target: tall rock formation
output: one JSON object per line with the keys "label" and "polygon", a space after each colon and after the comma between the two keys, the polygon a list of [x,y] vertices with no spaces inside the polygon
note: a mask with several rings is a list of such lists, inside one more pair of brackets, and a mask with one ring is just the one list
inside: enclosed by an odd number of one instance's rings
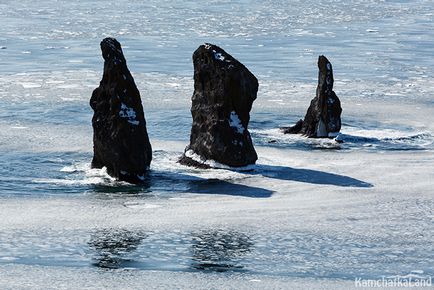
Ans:
{"label": "tall rock formation", "polygon": [[120,180],[132,183],[142,183],[145,179],[145,175],[150,165],[152,157],[152,151],[147,132],[144,114],[139,91],[128,68],[119,42],[112,38],[106,38],[101,43],[102,55],[104,59],[104,68],[103,77],[98,88],[94,90],[90,101],[90,105],[94,111],[92,122],[94,133],[93,137],[94,147],[94,153],[91,168],[99,168],[106,167],[108,174]]}
{"label": "tall rock formation", "polygon": [[288,133],[295,134],[300,133],[309,137],[336,137],[341,128],[341,114],[342,110],[340,101],[339,99],[333,90],[333,76],[332,65],[325,56],[320,56],[318,60],[319,75],[318,78],[318,84],[316,92],[316,97],[312,100],[305,116],[304,120],[299,120],[295,126],[281,128],[284,133]]}
{"label": "tall rock formation", "polygon": [[200,45],[193,55],[194,75],[194,92],[192,98],[191,112],[193,120],[190,139],[190,143],[187,147],[183,156],[180,160],[182,164],[200,167],[209,167],[210,160],[233,167],[240,167],[255,163],[257,157],[248,128],[252,105],[257,96],[258,82],[255,76],[242,64],[219,47],[211,44]]}

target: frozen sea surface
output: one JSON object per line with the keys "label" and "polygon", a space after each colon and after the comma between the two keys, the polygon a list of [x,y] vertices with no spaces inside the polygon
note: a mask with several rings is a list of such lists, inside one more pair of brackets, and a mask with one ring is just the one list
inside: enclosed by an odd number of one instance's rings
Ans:
{"label": "frozen sea surface", "polygon": [[[20,1],[0,3],[0,228],[0,288],[63,289],[74,288],[91,289],[124,288],[141,289],[145,285],[168,288],[230,288],[351,289],[356,278],[407,277],[426,278],[434,276],[434,170],[434,64],[432,53],[434,41],[433,1],[212,1],[206,4],[193,1],[150,1],[139,3],[121,0],[109,5],[103,1]],[[259,79],[258,99],[254,102],[249,128],[260,159],[250,171],[200,170],[185,167],[176,163],[188,142],[191,124],[190,101],[193,89],[191,54],[203,42],[216,43],[246,65]],[[134,186],[115,181],[102,170],[91,170],[92,146],[91,109],[88,102],[101,77],[103,63],[99,47],[101,39],[108,36],[116,37],[121,43],[130,69],[141,93],[149,133],[154,150],[150,173],[144,186]],[[322,53],[333,63],[335,83],[334,90],[341,99],[343,110],[342,143],[282,134],[277,128],[293,124],[302,117],[315,93],[317,78],[316,60]]]}

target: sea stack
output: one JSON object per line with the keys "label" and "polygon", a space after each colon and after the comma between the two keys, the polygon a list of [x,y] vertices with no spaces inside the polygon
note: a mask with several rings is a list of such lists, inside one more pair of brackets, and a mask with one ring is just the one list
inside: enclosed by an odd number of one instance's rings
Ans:
{"label": "sea stack", "polygon": [[91,166],[95,168],[106,167],[108,174],[120,180],[137,184],[145,181],[145,175],[150,165],[152,157],[152,151],[147,132],[144,114],[139,91],[128,68],[119,42],[113,38],[106,38],[101,43],[102,55],[104,59],[104,71],[99,87],[94,90],[90,101],[90,105],[94,111],[92,122],[94,133],[93,137],[94,149],[94,154]]}
{"label": "sea stack", "polygon": [[325,56],[319,56],[318,63],[319,72],[317,89],[315,98],[311,102],[306,114],[304,120],[299,120],[294,126],[281,128],[285,134],[286,133],[295,134],[300,133],[308,137],[314,137],[319,138],[324,137],[335,138],[341,129],[341,114],[342,110],[340,101],[339,99],[333,90],[333,76],[332,65]]}
{"label": "sea stack", "polygon": [[210,44],[200,46],[193,54],[194,76],[194,92],[192,98],[191,114],[193,120],[189,144],[180,160],[181,164],[204,168],[212,167],[215,162],[232,167],[242,167],[256,162],[257,157],[248,128],[252,105],[257,96],[258,82],[255,76],[242,64],[218,46]]}

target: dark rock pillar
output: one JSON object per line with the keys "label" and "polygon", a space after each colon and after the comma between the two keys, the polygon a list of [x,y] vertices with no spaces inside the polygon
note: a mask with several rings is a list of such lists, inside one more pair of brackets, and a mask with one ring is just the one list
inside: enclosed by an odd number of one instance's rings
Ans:
{"label": "dark rock pillar", "polygon": [[190,139],[190,143],[187,147],[183,157],[179,160],[183,164],[208,168],[206,160],[212,160],[233,167],[240,167],[255,163],[257,157],[248,128],[250,118],[249,114],[253,103],[257,96],[258,82],[255,76],[243,65],[222,49],[214,45],[206,44],[201,46],[193,53],[194,77],[194,89],[191,112],[193,120]]}
{"label": "dark rock pillar", "polygon": [[318,84],[316,92],[316,97],[312,100],[305,116],[304,120],[299,120],[295,126],[282,128],[283,132],[293,134],[300,133],[305,135],[308,137],[335,137],[341,128],[341,114],[342,110],[339,98],[337,96],[333,90],[333,75],[332,66],[325,56],[320,56],[318,60],[319,75],[318,78]]}
{"label": "dark rock pillar", "polygon": [[106,38],[101,43],[102,55],[104,59],[104,71],[100,86],[94,90],[90,101],[90,105],[94,111],[92,122],[94,133],[93,139],[94,145],[94,156],[92,162],[92,168],[99,168],[106,167],[108,174],[118,179],[132,183],[142,183],[145,179],[145,175],[149,167],[152,157],[152,151],[147,132],[144,114],[139,91],[128,68],[119,42],[112,38]]}

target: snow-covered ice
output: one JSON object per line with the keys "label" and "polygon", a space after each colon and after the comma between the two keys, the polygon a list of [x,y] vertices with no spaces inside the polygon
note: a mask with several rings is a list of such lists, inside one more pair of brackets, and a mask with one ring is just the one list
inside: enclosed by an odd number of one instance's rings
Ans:
{"label": "snow-covered ice", "polygon": [[[119,1],[111,5],[82,3],[22,0],[1,4],[0,49],[0,288],[63,289],[143,289],[143,285],[162,288],[283,289],[352,289],[356,278],[377,279],[383,277],[434,277],[433,219],[434,103],[432,44],[434,40],[432,6],[430,1],[342,1],[300,0],[284,6],[280,1],[254,2],[214,1],[212,5],[171,1]],[[225,167],[203,170],[177,164],[188,142],[191,126],[190,101],[193,88],[191,53],[205,41],[217,44],[246,65],[259,80],[259,91],[251,112],[249,128],[259,158],[256,165],[238,171]],[[102,64],[99,43],[106,36],[116,37],[122,44],[129,68],[140,91],[146,116],[148,133],[154,150],[149,176],[143,176],[144,184],[138,187],[114,180],[104,169],[89,169],[92,158],[92,135],[90,97],[101,79]],[[277,128],[294,124],[304,115],[317,86],[317,55],[325,55],[333,64],[336,92],[343,104],[342,129],[336,139],[309,139],[296,135],[285,135]],[[229,123],[239,134],[246,131],[233,111]],[[124,104],[121,115],[129,121],[136,122],[136,112]]]}

